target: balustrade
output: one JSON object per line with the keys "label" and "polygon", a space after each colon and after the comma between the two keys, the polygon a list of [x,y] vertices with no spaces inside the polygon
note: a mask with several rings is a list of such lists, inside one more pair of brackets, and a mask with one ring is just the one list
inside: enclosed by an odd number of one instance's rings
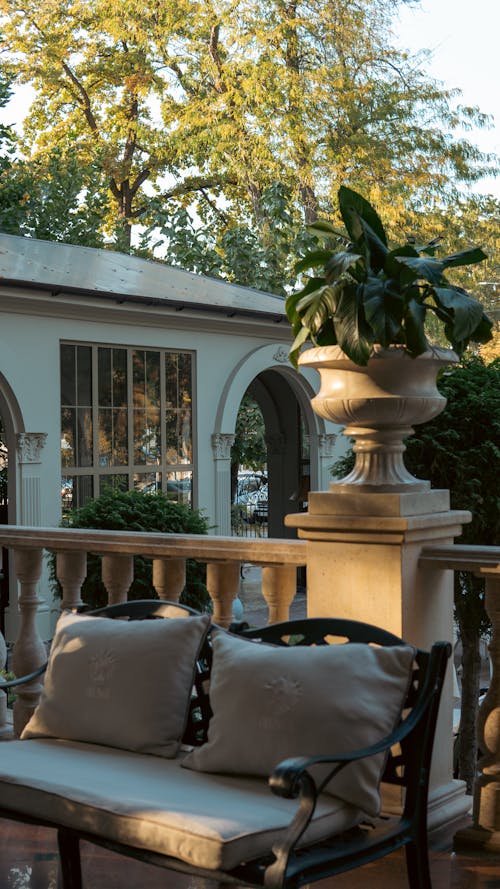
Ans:
{"label": "balustrade", "polygon": [[475,782],[473,794],[473,827],[458,832],[455,838],[455,848],[476,846],[500,850],[500,547],[486,547],[467,545],[449,545],[445,546],[428,546],[423,550],[420,560],[438,567],[472,573],[485,579],[485,608],[491,622],[492,630],[489,649],[492,671],[489,689],[480,707],[477,726],[479,749],[484,752],[478,763],[479,773]]}
{"label": "balustrade", "polygon": [[[242,562],[262,566],[262,592],[269,609],[269,622],[287,619],[296,588],[296,568],[306,564],[305,541],[278,539],[246,539],[197,535],[157,534],[120,531],[100,531],[66,528],[36,528],[17,526],[0,526],[0,544],[11,548],[15,555],[14,570],[20,585],[19,603],[20,617],[20,631],[14,647],[13,670],[20,677],[36,670],[46,661],[46,647],[38,632],[36,614],[40,601],[35,593],[40,576],[44,549],[56,554],[56,575],[62,587],[61,609],[74,609],[82,605],[81,588],[86,575],[87,552],[102,556],[101,578],[107,590],[109,604],[125,601],[133,578],[133,556],[137,554],[153,560],[152,585],[160,598],[177,601],[185,585],[187,557],[207,564],[207,588],[213,603],[213,620],[226,628],[232,621],[232,604],[239,591]],[[40,679],[19,688],[14,711],[15,730],[18,735],[35,708],[41,688]]]}

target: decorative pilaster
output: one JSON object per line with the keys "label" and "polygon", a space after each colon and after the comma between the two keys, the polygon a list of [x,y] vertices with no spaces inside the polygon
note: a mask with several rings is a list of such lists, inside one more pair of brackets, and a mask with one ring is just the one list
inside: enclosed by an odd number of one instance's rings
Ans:
{"label": "decorative pilaster", "polygon": [[42,451],[46,443],[47,433],[24,432],[16,435],[16,452],[19,468],[21,491],[20,515],[19,519],[21,524],[32,526],[41,526],[41,502],[40,465],[42,461]]}
{"label": "decorative pilaster", "polygon": [[211,436],[211,441],[214,458],[215,478],[215,520],[217,535],[231,536],[231,448],[235,439],[234,434],[216,433]]}

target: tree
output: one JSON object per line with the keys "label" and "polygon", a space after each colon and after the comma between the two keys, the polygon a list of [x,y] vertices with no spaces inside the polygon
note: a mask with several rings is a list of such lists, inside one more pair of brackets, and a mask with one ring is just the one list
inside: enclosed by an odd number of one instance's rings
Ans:
{"label": "tree", "polygon": [[231,502],[234,502],[236,494],[238,473],[241,466],[257,471],[263,469],[267,462],[267,448],[265,438],[265,425],[261,410],[254,398],[247,391],[243,398],[237,416],[235,432],[235,439],[231,451]]}
{"label": "tree", "polygon": [[414,228],[414,217],[436,212],[444,218],[463,188],[494,167],[493,161],[455,133],[470,124],[485,125],[486,119],[477,109],[456,107],[458,95],[441,89],[421,71],[426,58],[411,59],[391,46],[391,21],[402,0],[189,0],[153,2],[145,9],[132,0],[42,0],[34,7],[30,0],[0,0],[6,42],[18,80],[32,83],[39,92],[27,121],[25,146],[31,157],[75,150],[84,170],[100,169],[107,188],[107,210],[102,229],[118,248],[130,249],[131,226],[139,222],[152,230],[158,222],[170,230],[165,246],[180,244],[174,233],[187,223],[186,210],[205,230],[206,240],[198,238],[193,260],[207,259],[209,269],[238,278],[239,250],[266,254],[255,267],[266,270],[257,286],[268,286],[276,232],[266,200],[278,182],[286,191],[286,211],[296,232],[298,223],[331,211],[332,197],[342,181],[362,190],[371,201],[391,207],[391,238]]}

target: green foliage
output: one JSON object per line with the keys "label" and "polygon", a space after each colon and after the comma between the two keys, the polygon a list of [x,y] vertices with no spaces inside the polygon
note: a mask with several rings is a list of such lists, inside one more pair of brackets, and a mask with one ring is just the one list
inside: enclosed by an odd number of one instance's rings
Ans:
{"label": "green foliage", "polygon": [[[433,487],[451,489],[451,508],[472,511],[472,523],[464,525],[459,543],[487,545],[500,545],[500,493],[498,483],[498,469],[500,458],[500,358],[487,364],[478,356],[464,358],[461,365],[442,374],[438,384],[440,392],[448,399],[445,411],[433,420],[418,429],[416,435],[407,441],[407,464],[411,472],[419,477],[430,479]],[[484,584],[467,575],[463,576],[455,597],[457,616],[479,634],[488,624],[483,602]]]}
{"label": "green foliage", "polygon": [[263,469],[267,461],[267,448],[265,438],[265,426],[263,417],[259,406],[255,400],[250,394],[246,393],[243,398],[237,416],[235,432],[235,438],[231,451],[231,460],[239,465],[256,471]]}
{"label": "green foliage", "polygon": [[[208,522],[202,512],[168,499],[164,493],[149,494],[134,490],[121,491],[109,487],[99,497],[72,511],[65,523],[77,528],[187,534],[207,534]],[[205,567],[192,560],[188,560],[186,568],[186,587],[180,601],[200,610],[210,610],[210,600],[205,584]],[[90,553],[87,558],[88,570],[82,590],[82,599],[93,608],[100,607],[107,603],[107,593],[101,579],[101,558]],[[134,580],[128,594],[129,599],[155,598],[155,594],[152,584],[152,562],[138,555],[134,559]],[[51,560],[51,573],[55,578],[55,561]]]}
{"label": "green foliage", "polygon": [[352,189],[341,186],[338,193],[339,206],[347,236],[324,220],[310,226],[310,231],[326,243],[324,248],[313,247],[295,264],[297,274],[314,267],[323,271],[307,281],[302,289],[287,298],[286,309],[295,339],[289,356],[295,365],[303,343],[310,341],[315,345],[338,345],[357,364],[366,366],[374,343],[384,346],[401,345],[414,358],[429,348],[425,325],[427,313],[432,313],[442,324],[445,336],[460,357],[470,341],[484,343],[491,339],[492,322],[485,314],[481,305],[462,288],[450,282],[445,274],[449,269],[476,264],[487,258],[481,249],[473,248],[440,259],[436,258],[437,241],[433,240],[419,247],[408,243],[390,248],[384,227],[376,211],[368,201]]}

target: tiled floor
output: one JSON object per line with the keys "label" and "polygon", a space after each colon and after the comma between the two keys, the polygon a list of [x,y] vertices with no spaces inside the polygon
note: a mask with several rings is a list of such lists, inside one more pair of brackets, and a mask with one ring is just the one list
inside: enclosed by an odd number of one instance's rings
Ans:
{"label": "tiled floor", "polygon": [[[57,860],[55,834],[50,830],[22,825],[0,819],[0,889],[57,889]],[[118,856],[87,844],[82,845],[85,889],[218,889],[214,883],[199,881]],[[433,889],[500,889],[500,853],[496,855],[455,854],[451,852],[451,839],[457,825],[431,839],[431,862]],[[408,889],[404,859],[404,853],[396,852],[381,861],[314,885],[321,889]]]}

